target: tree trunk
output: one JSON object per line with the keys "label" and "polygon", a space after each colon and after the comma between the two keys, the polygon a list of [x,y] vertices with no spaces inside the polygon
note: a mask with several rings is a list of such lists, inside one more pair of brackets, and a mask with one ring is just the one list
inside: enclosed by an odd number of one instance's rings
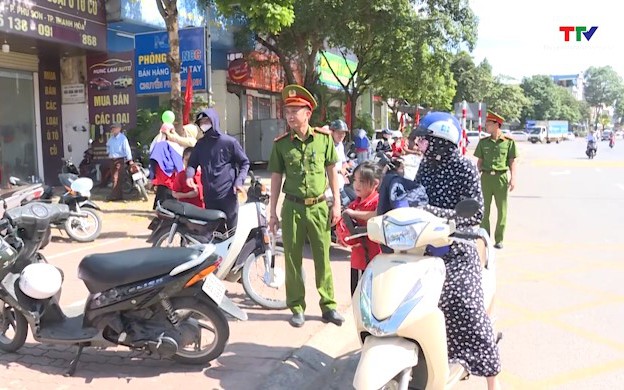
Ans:
{"label": "tree trunk", "polygon": [[[155,0],[158,2],[162,2],[164,10],[163,18],[164,18],[168,34],[170,50],[167,56],[167,63],[170,67],[171,93],[170,101],[171,109],[174,113],[176,118],[174,124],[178,133],[182,135],[183,100],[181,90],[181,64],[179,42],[179,28],[178,15],[177,0]],[[161,15],[163,10],[161,7]]]}

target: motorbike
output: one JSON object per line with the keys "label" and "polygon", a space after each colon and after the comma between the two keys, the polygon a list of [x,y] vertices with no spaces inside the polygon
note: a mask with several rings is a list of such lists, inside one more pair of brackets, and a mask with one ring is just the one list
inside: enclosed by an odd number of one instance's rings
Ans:
{"label": "motorbike", "polygon": [[[2,218],[7,210],[18,207],[39,199],[44,195],[45,191],[43,185],[39,180],[35,180],[34,175],[32,178],[32,182],[27,182],[15,176],[11,176],[9,179],[9,183],[18,189],[0,195],[0,218]],[[51,229],[48,229],[44,239],[41,244],[41,249],[45,248],[51,241]]]}
{"label": "motorbike", "polygon": [[[82,259],[78,266],[78,277],[84,282],[89,294],[84,303],[61,308],[60,303],[63,274],[59,269],[35,256],[36,249],[51,221],[69,217],[70,211],[67,205],[34,202],[8,211],[4,219],[0,220],[0,229],[9,232],[0,239],[0,331],[0,351],[15,352],[24,345],[30,325],[33,338],[43,344],[77,345],[77,352],[66,375],[73,375],[84,347],[99,347],[122,346],[185,364],[205,364],[221,355],[229,337],[229,324],[223,312],[241,320],[246,320],[248,315],[225,296],[225,287],[213,274],[221,260],[213,245],[203,245],[187,248],[142,248],[104,254],[91,254]],[[203,329],[212,332],[213,336],[209,341],[202,333]],[[7,336],[9,328],[12,328],[13,337]]]}
{"label": "motorbike", "polygon": [[[71,213],[65,218],[55,219],[51,221],[51,225],[61,230],[65,230],[69,237],[74,240],[80,242],[90,242],[95,240],[100,235],[102,228],[102,220],[99,214],[100,209],[95,203],[90,200],[90,192],[93,186],[93,181],[89,178],[81,178],[74,174],[66,173],[60,173],[58,177],[66,192],[61,195],[58,203],[66,205],[70,208]],[[50,202],[54,194],[53,187],[48,187],[38,201]]]}
{"label": "motorbike", "polygon": [[136,191],[144,202],[148,201],[148,196],[146,188],[147,184],[148,186],[149,169],[145,168],[140,162],[135,162],[132,164],[126,164],[127,174],[125,175],[125,179],[122,185],[122,189],[125,194],[130,194],[136,190]]}
{"label": "motorbike", "polygon": [[155,217],[149,227],[153,232],[147,241],[155,247],[168,246],[185,246],[202,243],[213,243],[217,254],[224,259],[214,275],[219,279],[234,282],[242,282],[246,294],[255,302],[264,308],[273,309],[283,309],[287,307],[285,297],[285,259],[282,247],[278,245],[279,234],[273,235],[268,230],[266,206],[270,198],[270,192],[250,171],[251,185],[247,192],[247,202],[239,207],[237,226],[232,230],[223,229],[226,223],[226,216],[222,211],[202,209],[194,205],[173,200],[167,200],[157,206]]}
{"label": "motorbike", "polygon": [[89,139],[89,147],[85,150],[83,154],[83,158],[80,163],[78,168],[80,177],[86,177],[92,179],[95,183],[101,181],[102,174],[99,170],[99,165],[95,161],[94,153],[92,145],[94,140]]}
{"label": "motorbike", "polygon": [[588,141],[587,145],[586,154],[587,155],[589,159],[593,159],[595,156],[597,152],[597,145],[595,141]]}
{"label": "motorbike", "polygon": [[[485,230],[471,231],[458,230],[454,219],[444,219],[418,208],[400,208],[370,219],[365,227],[355,228],[353,224],[347,224],[351,234],[349,240],[366,235],[370,239],[394,250],[395,254],[380,254],[371,261],[360,280],[353,297],[353,309],[358,336],[362,345],[361,354],[352,385],[358,390],[363,389],[449,389],[459,381],[467,378],[468,374],[462,365],[449,364],[444,314],[438,307],[446,274],[443,258],[426,255],[425,248],[429,245],[440,247],[449,245],[455,241],[476,245],[476,240],[483,240],[485,244],[482,279],[486,309],[489,313],[496,288],[495,265],[491,240]],[[456,206],[457,216],[471,217],[479,210],[479,203],[468,198]],[[503,337],[499,332],[496,342]]]}

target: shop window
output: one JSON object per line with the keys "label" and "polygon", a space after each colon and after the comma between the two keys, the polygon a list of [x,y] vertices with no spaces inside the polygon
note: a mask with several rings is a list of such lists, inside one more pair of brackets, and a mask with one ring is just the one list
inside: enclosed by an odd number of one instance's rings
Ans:
{"label": "shop window", "polygon": [[35,103],[33,73],[0,69],[0,121],[0,169],[1,181],[3,185],[7,183],[10,176],[17,176],[23,178],[27,178],[33,175],[37,175],[37,164],[35,134],[36,125],[35,118]]}

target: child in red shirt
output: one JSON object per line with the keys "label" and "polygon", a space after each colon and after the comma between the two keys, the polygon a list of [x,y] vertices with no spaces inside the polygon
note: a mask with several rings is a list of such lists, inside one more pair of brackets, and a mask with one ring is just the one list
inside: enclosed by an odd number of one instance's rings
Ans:
{"label": "child in red shirt", "polygon": [[[186,202],[202,208],[204,208],[204,203],[202,193],[201,172],[198,170],[194,178],[195,187],[189,187],[186,183],[186,172],[184,170],[176,175],[172,190],[172,194],[174,198],[182,202]],[[189,147],[184,150],[183,155],[184,168],[186,169],[190,156],[193,150],[193,147]]]}
{"label": "child in red shirt", "polygon": [[[354,190],[357,196],[356,200],[349,204],[345,213],[355,220],[356,224],[360,226],[365,225],[370,218],[375,217],[379,199],[379,195],[377,191],[380,184],[381,176],[381,169],[374,163],[367,161],[357,166],[353,174],[354,180],[353,184]],[[351,293],[354,293],[363,272],[370,261],[381,252],[381,248],[379,244],[372,241],[365,237],[357,239],[359,242],[352,247],[351,258]]]}

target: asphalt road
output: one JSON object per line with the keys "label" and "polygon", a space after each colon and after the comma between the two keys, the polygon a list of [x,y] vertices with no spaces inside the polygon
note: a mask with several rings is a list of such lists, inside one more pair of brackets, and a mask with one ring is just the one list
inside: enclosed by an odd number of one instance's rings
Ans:
{"label": "asphalt road", "polygon": [[[624,387],[624,265],[622,258],[624,247],[624,142],[620,141],[612,150],[605,141],[600,143],[596,159],[590,161],[584,156],[585,144],[582,139],[558,144],[543,145],[521,144],[517,188],[511,195],[505,248],[497,252],[498,270],[497,328],[505,334],[500,344],[503,367],[501,379],[505,389],[615,389]],[[350,389],[358,357],[358,344],[352,331],[349,336],[345,329],[345,337],[351,337],[351,342],[331,368],[329,375],[310,385],[310,389]],[[459,390],[485,389],[485,379],[473,377],[457,386]]]}

